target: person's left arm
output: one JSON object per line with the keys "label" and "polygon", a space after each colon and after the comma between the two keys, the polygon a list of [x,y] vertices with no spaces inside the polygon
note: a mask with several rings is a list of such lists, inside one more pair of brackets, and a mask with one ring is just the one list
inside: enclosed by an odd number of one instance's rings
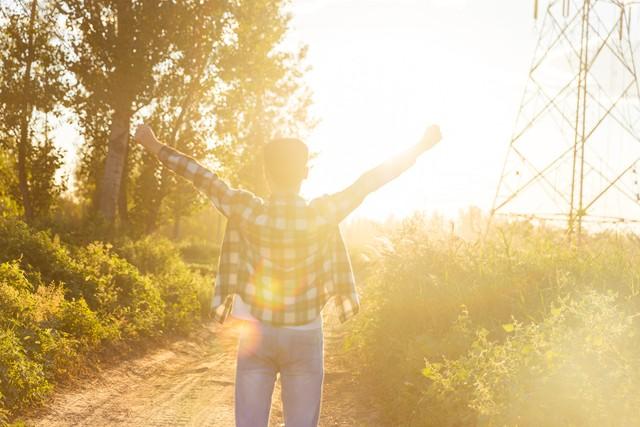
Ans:
{"label": "person's left arm", "polygon": [[377,166],[361,175],[355,182],[345,189],[328,197],[332,220],[339,223],[364,200],[368,194],[376,191],[386,184],[399,176],[413,166],[419,157],[439,143],[442,137],[439,126],[434,125],[428,127],[420,141]]}
{"label": "person's left arm", "polygon": [[160,142],[148,125],[141,125],[136,129],[135,140],[156,157],[170,170],[191,182],[194,186],[208,197],[222,214],[227,217],[232,215],[234,207],[248,205],[256,196],[246,191],[232,188],[216,174],[191,157],[171,147]]}

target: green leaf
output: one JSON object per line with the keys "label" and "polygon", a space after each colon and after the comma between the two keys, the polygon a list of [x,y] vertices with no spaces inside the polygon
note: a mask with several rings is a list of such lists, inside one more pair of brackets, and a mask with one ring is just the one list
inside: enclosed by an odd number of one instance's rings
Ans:
{"label": "green leaf", "polygon": [[513,323],[509,323],[507,324],[503,324],[502,327],[507,333],[509,333],[513,332],[515,328]]}
{"label": "green leaf", "polygon": [[434,379],[435,377],[436,372],[429,366],[426,367],[421,370],[423,376],[430,379]]}

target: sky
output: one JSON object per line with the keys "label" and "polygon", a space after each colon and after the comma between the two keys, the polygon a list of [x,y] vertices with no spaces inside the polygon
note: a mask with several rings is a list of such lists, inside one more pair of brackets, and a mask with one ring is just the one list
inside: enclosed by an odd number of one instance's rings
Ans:
{"label": "sky", "polygon": [[[438,213],[453,219],[468,206],[477,206],[487,212],[491,209],[510,140],[516,126],[516,116],[524,91],[542,20],[534,20],[532,0],[290,0],[291,27],[285,47],[309,46],[307,64],[312,67],[305,79],[315,95],[311,113],[320,122],[304,139],[317,155],[312,162],[310,175],[303,187],[303,195],[309,198],[343,189],[365,171],[419,140],[428,124],[441,125],[443,141],[423,156],[411,170],[367,198],[352,216],[383,220],[391,216],[400,217],[419,211]],[[543,123],[541,133],[531,135],[557,149],[557,134],[550,138],[550,127]],[[552,73],[573,74],[572,65],[562,70],[555,64],[560,58],[554,58],[550,65]],[[590,187],[597,193],[605,181],[592,173]],[[610,134],[599,137],[610,155]],[[619,75],[607,70],[605,80],[615,81]],[[534,142],[532,155],[546,155]],[[62,128],[60,138],[69,140],[69,130]],[[631,183],[640,191],[637,177],[630,176]],[[540,0],[540,18],[548,1]],[[557,179],[566,184],[567,178],[558,174]],[[568,108],[574,109],[571,98],[567,98]]]}
{"label": "sky", "polygon": [[321,121],[306,139],[312,150],[318,153],[302,193],[310,197],[344,188],[364,171],[417,141],[430,123],[440,124],[444,138],[440,145],[424,155],[410,171],[368,198],[353,215],[382,219],[391,216],[403,216],[414,211],[437,212],[454,218],[460,209],[473,205],[488,211],[491,207],[536,41],[536,23],[533,17],[533,1],[523,0],[293,0],[290,42],[309,44],[308,63],[313,67],[306,79],[314,92],[313,112]]}

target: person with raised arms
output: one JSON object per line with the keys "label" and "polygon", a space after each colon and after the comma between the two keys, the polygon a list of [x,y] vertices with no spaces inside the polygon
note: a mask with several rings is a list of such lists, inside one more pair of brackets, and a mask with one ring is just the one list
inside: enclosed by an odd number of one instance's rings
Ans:
{"label": "person with raised arms", "polygon": [[265,174],[270,190],[270,197],[263,199],[245,190],[233,188],[215,173],[188,156],[160,142],[147,124],[137,127],[135,140],[157,157],[169,169],[193,183],[227,219],[211,306],[213,318],[222,324],[230,315],[247,323],[239,339],[235,389],[235,414],[237,427],[267,427],[276,377],[280,373],[285,426],[290,427],[317,427],[320,411],[324,369],[322,311],[328,301],[332,300],[342,323],[358,313],[360,305],[349,257],[338,224],[370,194],[411,167],[419,156],[429,150],[442,139],[439,126],[429,126],[418,143],[365,173],[351,185],[342,191],[308,201],[300,196],[301,185],[308,174],[309,150],[305,143],[295,138],[277,138],[265,144],[263,153]]}

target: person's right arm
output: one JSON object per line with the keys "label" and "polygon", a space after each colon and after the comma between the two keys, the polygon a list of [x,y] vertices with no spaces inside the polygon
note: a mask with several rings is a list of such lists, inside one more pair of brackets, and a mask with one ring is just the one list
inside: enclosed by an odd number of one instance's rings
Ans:
{"label": "person's right arm", "polygon": [[359,205],[360,205],[367,195],[377,190],[400,175],[414,165],[418,157],[435,146],[442,138],[440,130],[438,126],[434,125],[427,128],[422,138],[419,142],[388,160],[361,175],[354,183],[341,192],[329,196],[336,219],[340,221]]}

